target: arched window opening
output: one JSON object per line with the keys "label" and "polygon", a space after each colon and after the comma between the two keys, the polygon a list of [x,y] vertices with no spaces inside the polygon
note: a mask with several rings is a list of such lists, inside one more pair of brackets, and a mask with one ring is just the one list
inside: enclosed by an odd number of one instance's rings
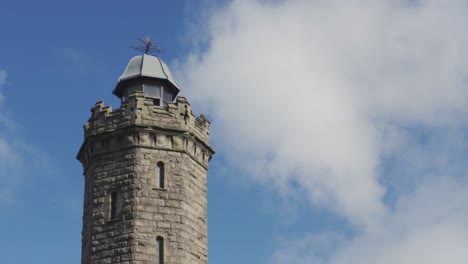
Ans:
{"label": "arched window opening", "polygon": [[164,241],[163,237],[159,236],[156,239],[157,248],[156,253],[157,251],[157,264],[164,264]]}
{"label": "arched window opening", "polygon": [[157,182],[158,188],[164,188],[164,184],[165,170],[164,166],[165,167],[163,162],[158,162],[157,165],[157,172],[156,178],[157,176]]}
{"label": "arched window opening", "polygon": [[110,198],[110,220],[116,219],[117,213],[117,192],[112,192]]}

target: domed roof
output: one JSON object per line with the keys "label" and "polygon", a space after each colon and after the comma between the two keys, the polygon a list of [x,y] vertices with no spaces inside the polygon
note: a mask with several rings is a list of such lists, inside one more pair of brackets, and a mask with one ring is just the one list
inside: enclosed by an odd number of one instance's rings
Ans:
{"label": "domed roof", "polygon": [[144,78],[154,78],[167,81],[177,92],[181,91],[174,79],[168,67],[159,57],[145,54],[144,55],[134,56],[129,62],[124,72],[118,80],[118,83],[114,91],[114,94],[118,94],[122,83],[124,83],[127,81],[143,77]]}

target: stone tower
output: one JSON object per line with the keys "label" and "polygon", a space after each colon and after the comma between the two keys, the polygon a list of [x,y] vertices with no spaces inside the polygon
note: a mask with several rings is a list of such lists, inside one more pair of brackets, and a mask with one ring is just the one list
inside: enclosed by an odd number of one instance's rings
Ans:
{"label": "stone tower", "polygon": [[83,164],[85,183],[82,238],[82,264],[110,263],[207,264],[207,175],[208,163],[214,153],[209,143],[209,121],[202,115],[195,117],[186,98],[177,96],[179,89],[166,64],[158,57],[145,54],[131,59],[119,80],[113,92],[121,101],[120,108],[115,110],[101,102],[97,102],[91,110],[91,116],[84,127],[84,141],[76,158]]}

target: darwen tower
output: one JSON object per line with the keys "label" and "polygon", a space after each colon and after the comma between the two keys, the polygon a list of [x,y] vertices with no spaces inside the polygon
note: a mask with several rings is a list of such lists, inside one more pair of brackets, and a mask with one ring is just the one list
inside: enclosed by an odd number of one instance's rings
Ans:
{"label": "darwen tower", "polygon": [[209,141],[209,121],[202,115],[195,117],[187,99],[177,95],[180,91],[167,66],[159,57],[146,54],[146,53],[131,59],[112,93],[121,99],[120,108],[115,110],[101,102],[97,102],[91,110],[91,116],[84,126],[84,141],[76,158],[83,164],[85,183],[82,240],[82,264],[110,263],[207,264],[207,175],[208,163],[214,153]]}

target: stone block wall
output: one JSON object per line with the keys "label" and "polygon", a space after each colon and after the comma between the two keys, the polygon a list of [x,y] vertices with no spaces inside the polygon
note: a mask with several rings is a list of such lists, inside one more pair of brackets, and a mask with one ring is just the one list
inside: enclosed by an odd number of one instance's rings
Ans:
{"label": "stone block wall", "polygon": [[[151,100],[136,92],[115,111],[99,102],[91,109],[92,115],[85,126],[85,139],[77,157],[83,164],[85,180],[85,186],[82,243],[82,264],[99,263],[158,263],[157,237],[162,237],[164,241],[164,264],[196,264],[207,263],[207,176],[208,163],[214,153],[209,144],[209,122],[204,116],[194,117],[187,99],[180,97],[166,108],[155,107]],[[164,188],[159,187],[157,162],[164,162]],[[111,217],[111,193],[116,193],[115,216]]]}

